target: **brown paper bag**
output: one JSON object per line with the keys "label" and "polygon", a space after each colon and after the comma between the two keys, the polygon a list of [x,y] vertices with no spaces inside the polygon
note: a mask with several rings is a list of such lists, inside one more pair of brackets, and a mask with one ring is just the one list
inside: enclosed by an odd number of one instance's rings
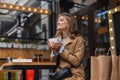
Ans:
{"label": "brown paper bag", "polygon": [[112,60],[111,56],[99,55],[98,57],[94,56],[91,57],[91,80],[110,80],[111,73],[112,67]]}
{"label": "brown paper bag", "polygon": [[119,80],[120,80],[120,55],[119,57]]}
{"label": "brown paper bag", "polygon": [[120,59],[119,61],[119,56],[117,56],[113,54],[112,55],[112,69],[111,76],[111,80],[120,80],[119,76],[120,78],[119,73],[120,73],[119,69],[119,65],[120,61],[119,63]]}

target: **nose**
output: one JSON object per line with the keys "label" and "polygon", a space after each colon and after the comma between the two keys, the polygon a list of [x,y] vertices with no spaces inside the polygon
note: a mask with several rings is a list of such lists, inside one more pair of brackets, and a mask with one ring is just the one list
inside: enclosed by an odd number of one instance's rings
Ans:
{"label": "nose", "polygon": [[60,24],[58,20],[57,23],[58,26]]}

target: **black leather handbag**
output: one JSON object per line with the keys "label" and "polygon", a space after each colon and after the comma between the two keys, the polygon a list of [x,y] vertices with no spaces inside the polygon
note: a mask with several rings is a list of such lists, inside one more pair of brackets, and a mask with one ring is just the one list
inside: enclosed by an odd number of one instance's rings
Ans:
{"label": "black leather handbag", "polygon": [[55,80],[60,80],[64,79],[68,77],[71,77],[72,75],[72,73],[70,67],[66,67],[62,69],[61,70],[50,75],[50,79]]}

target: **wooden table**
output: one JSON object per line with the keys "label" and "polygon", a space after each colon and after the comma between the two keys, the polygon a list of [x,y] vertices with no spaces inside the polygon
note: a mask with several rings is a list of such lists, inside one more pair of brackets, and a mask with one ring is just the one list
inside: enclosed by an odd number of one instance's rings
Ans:
{"label": "wooden table", "polygon": [[11,63],[6,63],[2,65],[2,69],[5,70],[22,70],[23,75],[22,80],[26,80],[26,70],[29,69],[33,69],[35,71],[34,74],[35,72],[34,76],[35,74],[34,80],[39,80],[39,69],[54,69],[56,65],[56,63],[54,62],[9,62]]}

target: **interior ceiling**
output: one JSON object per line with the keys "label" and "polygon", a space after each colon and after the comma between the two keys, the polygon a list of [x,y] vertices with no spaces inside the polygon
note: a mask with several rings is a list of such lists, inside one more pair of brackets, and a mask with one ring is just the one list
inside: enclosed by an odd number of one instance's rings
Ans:
{"label": "interior ceiling", "polygon": [[[41,20],[38,18],[39,17],[35,15],[37,14],[32,14],[31,16],[31,13],[29,13],[18,11],[10,10],[0,9],[0,35],[3,35],[11,31],[11,30],[8,29],[15,29],[13,28],[17,26],[15,24],[17,23],[17,19],[19,15],[20,16],[24,17],[26,15],[32,18],[33,20],[33,24],[35,20],[33,19],[36,19]],[[4,3],[8,3],[13,4],[24,6],[38,7],[42,6],[40,4],[41,1],[59,1],[57,0],[0,0],[0,2]],[[86,0],[73,0],[74,3],[82,4],[86,2],[84,1],[88,1]]]}
{"label": "interior ceiling", "polygon": [[[22,14],[24,14],[28,15],[32,13],[28,13],[19,11],[8,10],[4,10],[2,11],[1,9],[1,12],[5,12],[4,13],[3,15],[0,15],[0,19],[2,19],[1,22],[2,20],[2,25],[5,26],[9,24],[10,25],[11,22],[15,22],[17,18],[17,16],[22,15],[20,16],[25,16]],[[36,0],[3,0],[3,2],[13,4],[24,6],[38,7],[40,6],[40,1]],[[8,24],[6,24],[7,22]],[[4,16],[4,14],[5,14],[5,15]],[[30,17],[30,16],[29,15],[29,17]]]}
{"label": "interior ceiling", "polygon": [[[1,0],[0,2],[7,3],[14,4],[22,6],[27,6],[36,7],[40,6],[40,1],[38,0]],[[10,19],[11,16],[13,20],[14,18],[14,17],[18,15],[19,13],[20,15],[20,11],[9,10],[1,9],[0,8],[0,13],[3,14],[6,14],[4,16],[2,15],[4,18],[5,16],[5,20],[6,18]],[[13,15],[14,15],[14,16],[13,17]]]}
{"label": "interior ceiling", "polygon": [[[19,16],[23,17],[27,15],[29,17],[35,18],[36,17],[33,13],[31,16],[31,13],[22,12],[20,11],[16,11],[10,10],[0,9],[0,22],[1,20],[0,24],[1,22],[0,27],[0,35],[3,36],[10,32],[12,30],[16,27],[17,27],[16,24],[17,24],[18,16]],[[0,2],[14,4],[24,6],[39,7],[40,5],[40,1],[38,0],[0,0]]]}
{"label": "interior ceiling", "polygon": [[[15,5],[27,6],[36,7],[40,6],[40,1],[59,1],[57,0],[0,0],[0,2],[4,3],[17,4]],[[16,18],[15,15],[16,17],[20,12],[21,11],[16,11],[10,10],[0,9],[0,15],[1,13],[0,17],[0,21],[2,18],[2,21],[13,21],[11,20]],[[82,5],[80,4],[84,5],[82,4],[86,5],[90,4],[98,0],[66,0],[66,1],[70,2],[68,1],[74,1],[72,2]],[[59,0],[62,1],[64,2],[64,0]],[[2,14],[6,14],[7,15],[2,15]],[[64,3],[64,5],[65,5],[65,4]],[[14,15],[14,16],[13,16],[13,15]]]}

